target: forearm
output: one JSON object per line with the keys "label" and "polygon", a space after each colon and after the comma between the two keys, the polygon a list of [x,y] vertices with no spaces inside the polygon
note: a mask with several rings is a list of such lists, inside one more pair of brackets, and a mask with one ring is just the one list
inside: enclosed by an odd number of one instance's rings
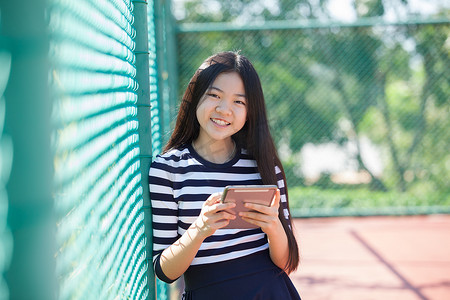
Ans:
{"label": "forearm", "polygon": [[162,252],[160,259],[160,265],[163,272],[167,277],[174,280],[182,275],[188,268],[195,257],[202,243],[206,237],[198,230],[194,222],[189,228],[177,241]]}
{"label": "forearm", "polygon": [[173,280],[181,276],[189,267],[196,255],[201,245],[205,239],[213,234],[218,229],[227,225],[230,219],[234,219],[235,215],[231,214],[226,211],[235,207],[235,203],[221,203],[221,193],[214,193],[203,204],[201,213],[196,220],[178,240],[162,252],[159,262],[162,271],[167,278]]}
{"label": "forearm", "polygon": [[267,233],[269,245],[270,256],[274,264],[278,266],[279,268],[284,269],[288,261],[289,250],[287,237],[282,225],[280,221],[274,230],[268,233]]}

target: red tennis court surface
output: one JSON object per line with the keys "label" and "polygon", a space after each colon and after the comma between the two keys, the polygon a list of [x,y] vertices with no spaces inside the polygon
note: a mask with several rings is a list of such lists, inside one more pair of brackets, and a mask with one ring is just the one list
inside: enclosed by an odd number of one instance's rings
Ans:
{"label": "red tennis court surface", "polygon": [[299,269],[290,276],[303,300],[360,300],[377,299],[413,300],[417,299],[444,300],[450,299],[450,215],[433,215],[429,216],[393,217],[331,218],[297,219],[294,222],[302,259]]}

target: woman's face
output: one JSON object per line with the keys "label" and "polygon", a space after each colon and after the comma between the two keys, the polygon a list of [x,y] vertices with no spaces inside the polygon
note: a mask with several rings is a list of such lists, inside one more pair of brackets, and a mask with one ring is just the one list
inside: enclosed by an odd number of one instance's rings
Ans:
{"label": "woman's face", "polygon": [[196,116],[200,126],[199,141],[203,143],[226,140],[243,128],[247,118],[247,99],[245,94],[245,90],[243,82],[239,74],[234,71],[229,73],[223,73],[219,74],[209,89],[207,90],[197,106]]}

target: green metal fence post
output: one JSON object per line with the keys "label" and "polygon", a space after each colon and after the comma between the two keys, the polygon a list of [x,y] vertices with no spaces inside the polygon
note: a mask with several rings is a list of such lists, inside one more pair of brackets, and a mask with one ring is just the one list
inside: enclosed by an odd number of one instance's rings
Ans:
{"label": "green metal fence post", "polygon": [[150,93],[149,70],[148,24],[148,11],[147,13],[148,2],[144,1],[133,1],[134,5],[134,24],[136,31],[136,36],[135,40],[136,44],[135,52],[136,56],[136,79],[139,85],[137,93],[138,97],[138,111],[137,115],[139,122],[139,137],[140,155],[141,183],[143,190],[144,212],[145,231],[147,239],[146,247],[148,267],[147,273],[149,293],[148,299],[156,299],[155,279],[152,269],[152,244],[151,239],[152,235],[151,220],[151,213],[148,180],[148,173],[151,161],[152,154],[150,114]]}
{"label": "green metal fence post", "polygon": [[158,71],[158,78],[159,102],[161,123],[162,141],[164,145],[167,141],[171,127],[171,122],[173,115],[170,111],[174,109],[174,104],[172,100],[173,96],[177,94],[176,85],[172,84],[176,69],[176,56],[170,56],[175,55],[174,48],[174,36],[175,32],[171,28],[172,17],[170,9],[170,1],[155,0],[156,40],[156,48]]}
{"label": "green metal fence post", "polygon": [[6,277],[11,299],[23,299],[50,300],[56,297],[56,282],[54,272],[54,265],[55,244],[54,239],[55,225],[52,194],[52,156],[50,144],[51,124],[51,103],[48,86],[48,53],[49,41],[45,16],[47,0],[26,0],[24,1],[1,1],[2,36],[8,41],[12,59],[9,81],[4,94],[6,101],[6,113],[5,132],[11,136],[14,149],[12,167],[7,189],[9,202],[8,221],[13,237],[13,248],[12,259]]}
{"label": "green metal fence post", "polygon": [[[172,14],[171,5],[171,1],[165,1],[166,32],[165,32],[167,68],[168,78],[168,109],[167,124],[168,128],[165,130],[171,129],[172,124],[172,120],[174,120],[177,114],[177,107],[178,101],[177,102],[178,93],[178,78],[177,59],[176,36],[176,31],[177,25],[174,18]],[[165,136],[168,136],[167,131]]]}
{"label": "green metal fence post", "polygon": [[[157,74],[157,83],[159,95],[158,103],[160,108],[159,113],[160,123],[162,136],[163,140],[167,129],[166,126],[167,112],[168,112],[165,108],[165,98],[167,97],[166,90],[166,81],[168,75],[165,66],[166,58],[165,51],[165,29],[164,20],[165,18],[163,1],[159,0],[155,0],[154,3],[155,30],[156,50],[156,60],[158,69]],[[162,141],[164,145],[165,141]]]}

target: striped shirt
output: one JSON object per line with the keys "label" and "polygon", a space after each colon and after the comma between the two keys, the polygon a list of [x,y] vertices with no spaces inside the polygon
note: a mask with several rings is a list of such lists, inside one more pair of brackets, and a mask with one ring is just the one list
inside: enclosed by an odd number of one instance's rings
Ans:
{"label": "striped shirt", "polygon": [[[156,157],[152,163],[149,174],[149,185],[152,208],[153,236],[153,259],[154,265],[159,264],[159,255],[179,238],[199,216],[204,201],[213,193],[222,192],[226,185],[261,185],[262,181],[255,161],[245,150],[237,151],[235,157],[223,164],[217,164],[207,161],[197,154],[190,145],[180,149],[175,149]],[[268,249],[267,236],[259,229],[219,229],[211,236],[205,239],[191,264],[198,265],[214,263],[242,257]],[[280,169],[276,167],[277,178],[281,196],[280,204],[283,208],[285,218],[290,219],[287,207],[285,184]]]}

